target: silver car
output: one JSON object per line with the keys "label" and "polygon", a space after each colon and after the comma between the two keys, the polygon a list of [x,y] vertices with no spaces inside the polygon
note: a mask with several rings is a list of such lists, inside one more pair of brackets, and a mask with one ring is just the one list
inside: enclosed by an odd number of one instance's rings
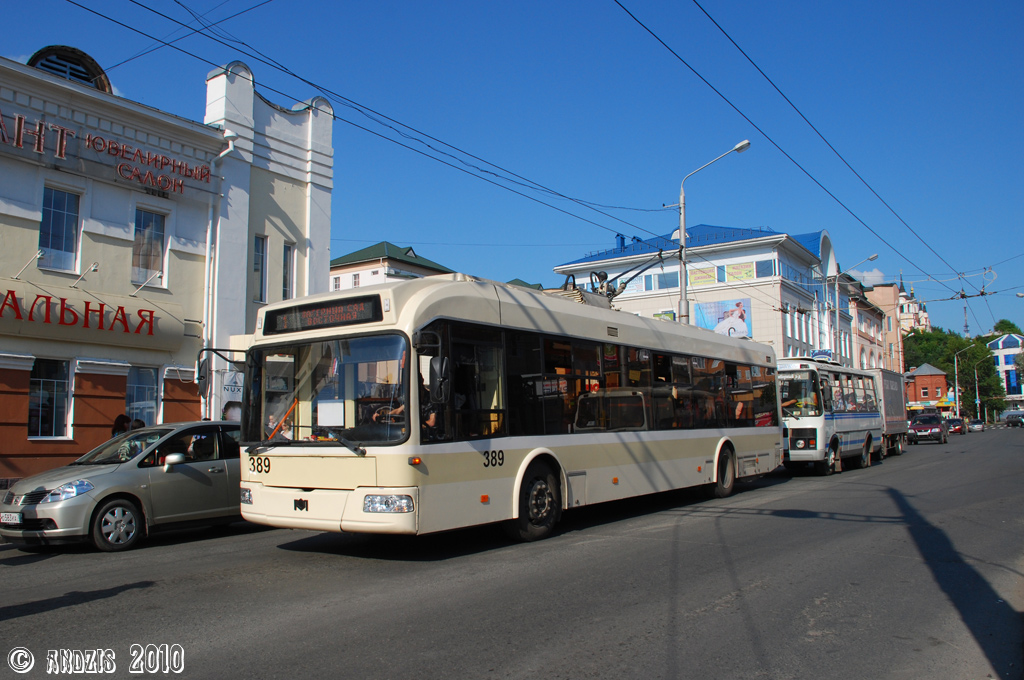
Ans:
{"label": "silver car", "polygon": [[4,496],[0,508],[0,536],[10,543],[50,544],[76,540],[90,540],[99,550],[114,551],[129,549],[152,530],[189,523],[208,524],[240,518],[239,487],[239,424],[235,422],[195,422],[158,425],[131,431],[101,445],[69,465],[19,480]]}

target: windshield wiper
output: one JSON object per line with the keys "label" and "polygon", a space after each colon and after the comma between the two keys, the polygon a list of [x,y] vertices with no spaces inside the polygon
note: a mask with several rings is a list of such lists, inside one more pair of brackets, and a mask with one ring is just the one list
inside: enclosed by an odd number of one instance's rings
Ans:
{"label": "windshield wiper", "polygon": [[309,440],[272,440],[264,441],[246,448],[246,452],[250,454],[260,454],[274,448],[283,447],[289,447],[295,445],[312,446],[335,445],[342,445],[360,456],[366,456],[366,449],[357,443],[354,443],[340,436],[335,439],[329,440],[307,441]]}

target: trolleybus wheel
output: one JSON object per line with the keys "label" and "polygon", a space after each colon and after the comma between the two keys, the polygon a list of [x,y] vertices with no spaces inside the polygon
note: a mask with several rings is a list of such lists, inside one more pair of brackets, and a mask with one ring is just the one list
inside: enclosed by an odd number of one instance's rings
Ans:
{"label": "trolleybus wheel", "polygon": [[519,517],[505,522],[504,529],[512,538],[522,541],[533,541],[545,538],[550,535],[560,516],[561,510],[561,498],[557,477],[547,464],[536,462],[527,467],[519,493]]}
{"label": "trolleybus wheel", "polygon": [[722,448],[718,461],[717,472],[717,480],[712,488],[712,495],[717,498],[725,498],[731,495],[733,491],[735,483],[735,477],[733,463],[733,451],[727,446]]}

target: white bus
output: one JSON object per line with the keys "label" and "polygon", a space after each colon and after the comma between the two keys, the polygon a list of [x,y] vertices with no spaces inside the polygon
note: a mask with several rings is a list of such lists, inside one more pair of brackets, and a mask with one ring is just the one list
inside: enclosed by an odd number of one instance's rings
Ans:
{"label": "white bus", "polygon": [[525,541],[545,537],[565,510],[599,502],[706,484],[718,497],[730,494],[736,479],[764,474],[781,465],[783,442],[775,383],[775,358],[770,347],[664,321],[641,318],[591,304],[598,296],[574,290],[569,297],[454,274],[336,292],[270,305],[261,310],[247,359],[242,418],[243,441],[248,447],[242,471],[242,514],[247,520],[273,526],[340,532],[419,534],[502,521],[510,534]]}
{"label": "white bus", "polygon": [[789,444],[784,463],[788,470],[811,463],[818,474],[825,475],[841,470],[843,466],[868,467],[873,453],[882,455],[883,421],[872,371],[843,367],[833,362],[802,358],[779,360],[779,390],[783,421],[788,429]]}

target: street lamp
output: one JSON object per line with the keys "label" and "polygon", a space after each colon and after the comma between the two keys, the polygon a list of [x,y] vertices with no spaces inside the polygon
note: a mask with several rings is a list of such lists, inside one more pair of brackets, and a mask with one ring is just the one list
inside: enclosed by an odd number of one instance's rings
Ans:
{"label": "street lamp", "polygon": [[961,418],[960,407],[959,387],[958,378],[958,355],[973,348],[973,344],[959,351],[954,354],[954,370],[955,368],[954,389],[956,416]]}
{"label": "street lamp", "polygon": [[863,263],[876,260],[879,254],[876,253],[858,262],[845,270],[838,272],[835,278],[835,345],[836,353],[839,358],[839,363],[842,364],[841,357],[841,353],[839,345],[840,338],[839,323],[839,280],[841,276]]}
{"label": "street lamp", "polygon": [[981,418],[979,383],[978,377],[977,366],[983,362],[992,358],[990,357],[983,357],[982,359],[975,363],[973,367],[975,376],[976,396],[976,417]]}
{"label": "street lamp", "polygon": [[736,144],[733,148],[685,176],[681,183],[679,201],[679,238],[680,282],[680,296],[679,311],[680,323],[689,324],[689,306],[687,298],[686,243],[685,195],[684,190],[685,181],[691,176],[733,152],[741,153],[749,148],[751,144],[748,139]]}

